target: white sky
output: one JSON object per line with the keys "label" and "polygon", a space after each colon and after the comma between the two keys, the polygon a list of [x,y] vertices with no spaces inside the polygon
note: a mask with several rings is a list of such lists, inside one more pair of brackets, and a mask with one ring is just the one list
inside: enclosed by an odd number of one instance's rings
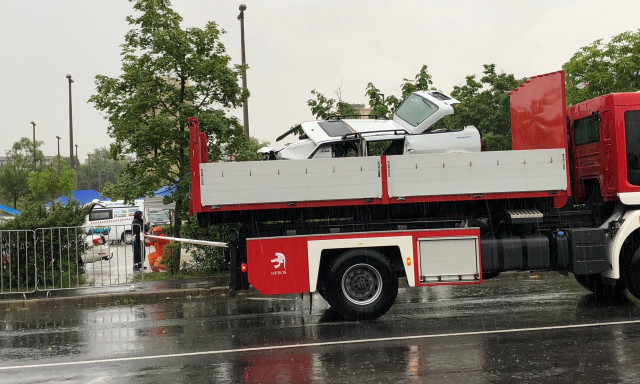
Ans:
{"label": "white sky", "polygon": [[[413,78],[424,63],[428,65],[436,87],[446,92],[463,83],[466,75],[481,73],[483,64],[495,63],[498,70],[524,77],[558,70],[581,47],[601,38],[607,40],[623,31],[640,29],[640,0],[539,0],[535,1],[497,0],[468,1],[394,0],[331,0],[313,1],[291,0],[173,0],[173,8],[184,17],[183,27],[202,27],[211,19],[228,32],[221,38],[234,63],[240,63],[240,24],[237,19],[239,3],[245,2],[245,36],[248,71],[250,135],[277,146],[275,138],[297,122],[314,119],[306,103],[313,88],[335,99],[334,91],[341,87],[343,101],[366,103],[365,88],[372,81],[385,95],[398,94],[402,78]],[[90,152],[111,142],[107,134],[107,121],[86,101],[95,92],[94,78],[97,73],[117,77],[120,73],[120,48],[124,35],[130,28],[124,18],[132,13],[132,4],[125,0],[0,0],[0,156],[22,137],[32,138],[32,121],[36,122],[36,140],[44,140],[44,155],[55,155],[57,151],[56,135],[61,136],[60,146],[63,156],[69,156],[68,86],[66,73],[73,75],[73,112],[74,144],[78,144],[78,156],[83,163]],[[241,118],[242,109],[232,113]]]}

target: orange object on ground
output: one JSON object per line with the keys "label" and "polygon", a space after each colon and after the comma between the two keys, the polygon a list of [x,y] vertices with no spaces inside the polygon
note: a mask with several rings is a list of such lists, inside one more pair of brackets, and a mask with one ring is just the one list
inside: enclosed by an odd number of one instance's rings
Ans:
{"label": "orange object on ground", "polygon": [[[163,251],[164,246],[170,243],[170,240],[158,239],[152,239],[152,244],[155,250],[153,253],[148,254],[148,258],[150,267],[153,272],[165,271],[168,268],[162,263]],[[166,237],[166,235],[162,233],[157,233],[156,228],[154,228],[153,234],[157,236],[162,236]]]}

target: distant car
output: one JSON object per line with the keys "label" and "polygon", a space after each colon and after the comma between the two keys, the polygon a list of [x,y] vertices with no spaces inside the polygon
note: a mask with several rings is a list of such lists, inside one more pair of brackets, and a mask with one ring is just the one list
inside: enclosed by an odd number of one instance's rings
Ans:
{"label": "distant car", "polygon": [[148,217],[148,221],[152,230],[155,226],[168,226],[171,222],[171,218],[169,210],[160,210],[158,211],[153,211],[149,213]]}
{"label": "distant car", "polygon": [[339,116],[331,117],[326,120],[305,122],[295,126],[275,140],[279,141],[293,133],[299,134],[299,141],[292,143],[277,151],[266,147],[258,151],[265,160],[327,158],[369,156],[461,152],[481,152],[482,141],[479,131],[475,126],[467,126],[457,130],[433,129],[434,124],[446,116],[454,113],[453,106],[459,103],[456,99],[437,91],[419,91],[411,94],[399,107],[392,120],[378,118],[360,119],[349,116]]}

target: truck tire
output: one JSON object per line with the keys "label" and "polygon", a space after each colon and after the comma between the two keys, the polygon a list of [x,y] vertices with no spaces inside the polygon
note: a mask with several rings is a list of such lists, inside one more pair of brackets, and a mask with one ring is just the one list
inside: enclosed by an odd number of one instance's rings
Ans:
{"label": "truck tire", "polygon": [[319,277],[317,288],[318,293],[322,296],[322,298],[332,307],[334,307],[333,301],[334,302],[332,295],[331,297],[331,290],[329,289],[327,275],[326,273]]}
{"label": "truck tire", "polygon": [[613,298],[623,293],[625,289],[625,285],[622,279],[618,279],[614,285],[605,284],[600,274],[590,274],[584,275],[574,274],[575,279],[580,285],[593,293],[596,299],[603,298]]}
{"label": "truck tire", "polygon": [[629,292],[638,299],[640,299],[640,246],[633,251],[633,245],[629,243],[629,246],[624,246],[620,256],[620,269],[621,279]]}
{"label": "truck tire", "polygon": [[388,311],[395,301],[398,290],[398,280],[393,271],[389,260],[380,252],[368,249],[353,249],[345,252],[338,256],[331,265],[326,276],[325,298],[338,313],[347,320],[370,320],[378,318]]}

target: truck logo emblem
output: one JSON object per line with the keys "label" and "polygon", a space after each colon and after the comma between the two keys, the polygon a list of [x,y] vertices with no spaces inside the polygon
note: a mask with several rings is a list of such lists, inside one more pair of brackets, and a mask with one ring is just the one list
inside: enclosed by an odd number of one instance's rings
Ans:
{"label": "truck logo emblem", "polygon": [[272,263],[274,264],[274,269],[279,269],[281,265],[285,267],[283,268],[286,269],[286,258],[284,255],[284,254],[278,252],[276,253],[275,254],[276,258],[272,259],[271,262]]}

